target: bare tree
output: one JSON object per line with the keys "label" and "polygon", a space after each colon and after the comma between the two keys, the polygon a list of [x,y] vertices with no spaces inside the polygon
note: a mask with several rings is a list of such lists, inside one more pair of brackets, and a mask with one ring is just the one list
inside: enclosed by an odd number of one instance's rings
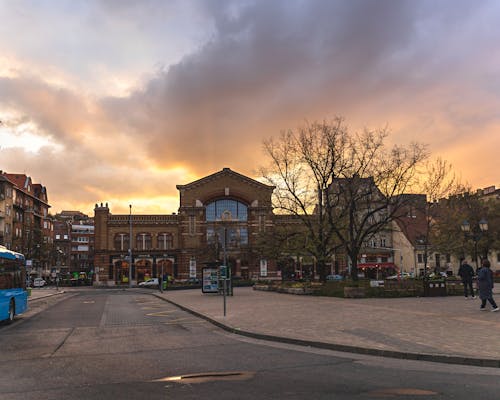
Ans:
{"label": "bare tree", "polygon": [[419,185],[420,192],[426,195],[426,201],[419,204],[420,210],[423,214],[425,218],[424,231],[419,233],[424,243],[424,276],[427,276],[429,253],[438,250],[437,232],[438,228],[439,214],[442,213],[442,208],[439,203],[450,196],[454,196],[464,191],[464,187],[460,182],[453,170],[452,165],[439,157],[434,160],[428,160],[421,175],[421,181]]}
{"label": "bare tree", "polygon": [[282,132],[279,139],[270,139],[264,142],[264,149],[270,159],[270,166],[261,171],[264,178],[276,188],[274,195],[274,205],[277,212],[293,214],[300,218],[310,238],[308,250],[316,259],[318,272],[321,280],[325,280],[327,264],[336,248],[341,245],[349,258],[352,276],[356,281],[358,256],[366,241],[388,228],[389,223],[396,218],[397,212],[403,201],[400,195],[406,192],[414,182],[418,166],[428,156],[424,145],[414,143],[407,147],[397,146],[387,149],[385,142],[388,134],[386,128],[375,131],[366,130],[359,134],[351,134],[342,118],[338,117],[331,121],[315,122],[293,130]]}

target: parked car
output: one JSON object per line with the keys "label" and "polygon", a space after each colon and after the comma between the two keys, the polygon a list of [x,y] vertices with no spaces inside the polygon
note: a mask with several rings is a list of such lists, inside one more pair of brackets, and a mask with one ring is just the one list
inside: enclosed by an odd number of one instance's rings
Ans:
{"label": "parked car", "polygon": [[139,283],[139,286],[144,287],[151,287],[158,286],[158,278],[152,278],[145,281]]}
{"label": "parked car", "polygon": [[33,281],[33,287],[42,287],[48,284],[47,283],[43,278],[35,278]]}
{"label": "parked car", "polygon": [[406,272],[402,272],[402,274],[398,274],[389,276],[384,279],[390,280],[403,279],[413,278],[412,277],[414,276],[411,274]]}
{"label": "parked car", "polygon": [[433,272],[434,273],[428,274],[429,278],[447,278],[448,276],[445,272],[441,272],[437,273],[437,274]]}

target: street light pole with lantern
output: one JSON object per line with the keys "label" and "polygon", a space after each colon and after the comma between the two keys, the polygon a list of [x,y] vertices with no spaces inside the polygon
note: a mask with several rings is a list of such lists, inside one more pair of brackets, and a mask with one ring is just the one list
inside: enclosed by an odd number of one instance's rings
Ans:
{"label": "street light pole with lantern", "polygon": [[478,255],[478,242],[482,237],[484,233],[488,231],[488,222],[483,218],[479,221],[478,226],[471,227],[471,224],[465,219],[461,225],[461,229],[466,239],[471,238],[474,244],[474,261],[476,265],[476,271],[478,270],[479,264],[477,259]]}
{"label": "street light pole with lantern", "polygon": [[129,220],[130,224],[129,229],[129,276],[129,288],[133,287],[132,286],[132,215],[131,213],[132,207],[131,203],[129,206],[130,211],[129,216]]}

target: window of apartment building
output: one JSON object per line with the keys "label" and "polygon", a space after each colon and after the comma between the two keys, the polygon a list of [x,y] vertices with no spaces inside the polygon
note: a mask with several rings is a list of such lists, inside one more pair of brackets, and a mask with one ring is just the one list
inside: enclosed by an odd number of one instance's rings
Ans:
{"label": "window of apartment building", "polygon": [[424,263],[424,258],[422,253],[418,253],[417,256],[417,261],[419,264]]}
{"label": "window of apartment building", "polygon": [[160,233],[158,236],[158,248],[161,250],[173,249],[173,234],[169,233]]}
{"label": "window of apartment building", "polygon": [[380,246],[382,247],[386,247],[386,238],[381,238],[380,241]]}
{"label": "window of apartment building", "polygon": [[150,233],[138,233],[136,237],[136,246],[138,250],[148,250],[152,248],[152,237]]}
{"label": "window of apartment building", "polygon": [[115,234],[114,241],[114,248],[115,250],[124,251],[129,249],[129,235],[125,233],[117,233],[119,234]]}
{"label": "window of apartment building", "polygon": [[10,205],[6,205],[6,215],[9,216],[11,215],[11,207]]}
{"label": "window of apartment building", "polygon": [[89,238],[87,237],[81,237],[81,236],[77,238],[77,242],[86,243],[90,242],[89,241]]}

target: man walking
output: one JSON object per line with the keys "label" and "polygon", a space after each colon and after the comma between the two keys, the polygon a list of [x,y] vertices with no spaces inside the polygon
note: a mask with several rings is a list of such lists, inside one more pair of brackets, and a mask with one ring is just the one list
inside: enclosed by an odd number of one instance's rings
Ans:
{"label": "man walking", "polygon": [[490,264],[489,260],[485,259],[482,262],[482,268],[479,269],[478,274],[478,283],[479,295],[481,299],[481,312],[486,310],[485,306],[487,301],[491,304],[492,308],[492,312],[500,311],[496,303],[493,298],[492,291],[494,285],[493,274],[490,268]]}
{"label": "man walking", "polygon": [[475,298],[472,281],[473,283],[474,272],[473,268],[469,265],[465,259],[463,259],[459,269],[458,274],[461,277],[463,285],[465,298],[468,299],[468,289],[470,289],[470,293],[473,299]]}

